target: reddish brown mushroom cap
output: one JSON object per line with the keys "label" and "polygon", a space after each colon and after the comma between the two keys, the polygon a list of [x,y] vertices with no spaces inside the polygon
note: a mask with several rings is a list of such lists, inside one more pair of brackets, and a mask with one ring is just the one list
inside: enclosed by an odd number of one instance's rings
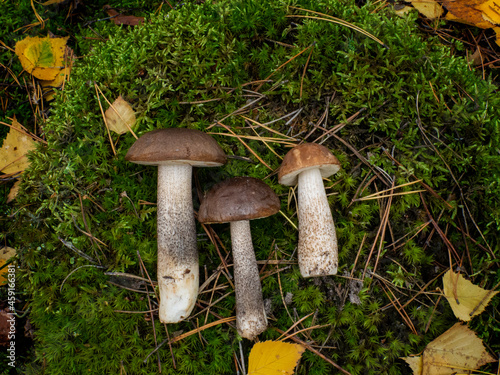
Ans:
{"label": "reddish brown mushroom cap", "polygon": [[198,130],[182,128],[169,128],[156,130],[147,133],[142,136],[134,143],[125,156],[126,160],[134,163],[148,165],[165,165],[177,163],[195,166],[220,166],[226,163],[226,156],[225,154],[214,138],[203,132]]}
{"label": "reddish brown mushroom cap", "polygon": [[298,175],[302,172],[313,168],[317,168],[320,170],[322,177],[326,178],[336,173],[340,170],[340,161],[331,153],[329,149],[321,145],[314,143],[305,143],[295,147],[288,152],[285,156],[278,172],[278,180],[280,184],[288,186],[296,185],[297,183]]}
{"label": "reddish brown mushroom cap", "polygon": [[278,212],[280,208],[280,202],[278,197],[270,187],[259,179],[248,177],[236,177],[224,181],[214,186],[207,194],[200,207],[198,215],[198,220],[203,223],[221,223],[234,221],[249,220],[266,217],[274,214]]}

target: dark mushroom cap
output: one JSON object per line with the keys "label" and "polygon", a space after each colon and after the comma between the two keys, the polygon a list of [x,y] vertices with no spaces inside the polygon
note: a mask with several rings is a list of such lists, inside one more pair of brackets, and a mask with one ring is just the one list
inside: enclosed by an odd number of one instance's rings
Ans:
{"label": "dark mushroom cap", "polygon": [[214,138],[203,132],[198,130],[182,128],[169,128],[156,130],[147,133],[140,137],[132,146],[126,154],[125,159],[131,162],[139,164],[150,165],[187,164],[194,166],[220,166],[226,163],[227,158],[225,154]]}
{"label": "dark mushroom cap", "polygon": [[198,214],[198,220],[202,223],[221,223],[234,221],[249,220],[266,217],[274,214],[278,212],[280,208],[280,202],[278,197],[270,187],[259,179],[248,177],[236,177],[224,181],[214,186],[207,194],[200,207]]}
{"label": "dark mushroom cap", "polygon": [[340,163],[336,157],[324,146],[314,143],[305,143],[295,147],[288,152],[285,156],[278,172],[278,180],[280,184],[288,186],[297,185],[298,175],[302,172],[314,168],[319,168],[322,176],[326,178],[336,173],[340,170]]}

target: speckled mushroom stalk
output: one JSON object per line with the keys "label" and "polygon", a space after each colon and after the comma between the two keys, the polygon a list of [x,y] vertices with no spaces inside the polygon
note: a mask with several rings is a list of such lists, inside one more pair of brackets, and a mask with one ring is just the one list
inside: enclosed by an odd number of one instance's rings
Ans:
{"label": "speckled mushroom stalk", "polygon": [[158,252],[157,275],[159,290],[159,318],[162,323],[176,323],[188,317],[195,305],[199,287],[199,269],[195,221],[192,200],[192,166],[210,167],[223,165],[226,161],[226,156],[220,147],[212,137],[198,130],[178,128],[156,130],[145,134],[137,140],[129,150],[125,159],[134,163],[158,167],[157,214],[157,236]]}
{"label": "speckled mushroom stalk", "polygon": [[335,227],[329,204],[327,199],[322,177],[319,169],[314,168],[300,173],[298,177],[298,204],[299,238],[298,247],[299,267],[302,275],[306,277],[328,275],[333,275],[337,273],[337,267],[338,251]]}
{"label": "speckled mushroom stalk", "polygon": [[173,323],[181,321],[188,316],[194,307],[198,293],[199,283],[199,271],[195,221],[193,213],[191,185],[192,175],[192,165],[172,165],[158,165],[157,239],[158,245],[157,274],[160,298],[159,317],[162,323]]}
{"label": "speckled mushroom stalk", "polygon": [[289,186],[298,185],[298,199],[297,206],[299,227],[298,260],[300,270],[303,277],[323,276],[336,274],[338,267],[338,249],[335,226],[323,183],[323,178],[328,177],[340,170],[340,164],[337,158],[324,146],[312,143],[305,143],[295,147],[286,154],[278,173],[278,179],[281,184]]}
{"label": "speckled mushroom stalk", "polygon": [[267,328],[267,318],[265,312],[260,279],[252,242],[249,220],[267,217],[278,212],[280,207],[279,199],[272,189],[260,180],[248,177],[236,177],[222,182],[214,186],[207,194],[200,206],[198,214],[198,220],[203,223],[230,223],[231,236],[233,255],[233,267],[236,301],[236,324],[238,333],[243,337],[252,340]]}
{"label": "speckled mushroom stalk", "polygon": [[251,237],[250,222],[247,220],[230,222],[230,227],[233,255],[235,287],[237,319],[236,321],[237,329],[241,336],[249,339],[253,339],[259,334],[265,330],[267,326],[267,319],[264,306],[260,279]]}

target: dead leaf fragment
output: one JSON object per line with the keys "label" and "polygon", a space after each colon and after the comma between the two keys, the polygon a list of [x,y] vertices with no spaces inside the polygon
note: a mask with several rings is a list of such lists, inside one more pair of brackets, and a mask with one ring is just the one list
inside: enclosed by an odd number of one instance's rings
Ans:
{"label": "dead leaf fragment", "polygon": [[52,38],[28,37],[17,42],[15,48],[15,52],[25,70],[37,78],[43,80],[54,80],[64,65],[64,55],[66,44],[68,37],[60,38]]}
{"label": "dead leaf fragment", "polygon": [[17,180],[12,187],[9,192],[6,203],[9,203],[13,201],[16,197],[19,191],[21,182],[20,180]]}
{"label": "dead leaf fragment", "polygon": [[120,13],[115,10],[115,9],[108,5],[104,5],[103,9],[111,18],[112,16],[111,21],[113,22],[117,25],[122,25],[136,26],[141,24],[144,23],[144,17],[131,16],[127,16]]}
{"label": "dead leaf fragment", "polygon": [[24,171],[29,165],[29,161],[26,156],[27,152],[35,148],[36,142],[28,135],[24,132],[18,131],[22,129],[22,127],[20,123],[13,119],[12,122],[12,127],[4,140],[2,148],[0,148],[0,171],[6,174],[15,174]]}
{"label": "dead leaf fragment", "polygon": [[[482,340],[471,330],[467,326],[457,322],[456,324],[440,336],[427,345],[420,357],[407,357],[403,358],[411,367],[415,374],[422,375],[446,375],[467,373],[480,367],[488,363],[497,361],[484,349]],[[419,364],[421,360],[421,367]]]}
{"label": "dead leaf fragment", "polygon": [[130,104],[126,101],[120,96],[119,96],[105,112],[106,121],[110,130],[111,130],[118,134],[123,134],[127,132],[135,126],[136,120],[135,114]]}
{"label": "dead leaf fragment", "polygon": [[469,321],[474,316],[483,312],[485,308],[498,291],[493,292],[482,288],[465,279],[462,275],[455,273],[450,269],[443,277],[443,288],[445,296],[449,303],[456,317],[464,321]]}
{"label": "dead leaf fragment", "polygon": [[302,345],[287,343],[280,341],[266,341],[264,342],[256,343],[252,349],[249,358],[249,364],[248,375],[290,375],[294,373],[294,369],[297,363],[305,349]]}

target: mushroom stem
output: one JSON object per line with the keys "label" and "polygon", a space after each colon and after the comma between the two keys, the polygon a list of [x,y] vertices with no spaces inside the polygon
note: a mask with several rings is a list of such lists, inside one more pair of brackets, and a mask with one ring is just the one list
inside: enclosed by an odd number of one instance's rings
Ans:
{"label": "mushroom stem", "polygon": [[233,253],[235,287],[236,301],[236,323],[238,332],[242,337],[252,340],[267,328],[267,319],[264,306],[260,279],[251,237],[250,223],[248,220],[230,222],[231,237]]}
{"label": "mushroom stem", "polygon": [[307,277],[333,275],[337,273],[338,262],[337,243],[336,233],[331,211],[328,203],[321,174],[318,168],[313,168],[300,173],[298,179],[298,209],[299,231],[298,256],[300,270],[303,277]]}
{"label": "mushroom stem", "polygon": [[197,298],[199,285],[199,272],[195,222],[192,203],[191,183],[192,175],[192,166],[184,164],[176,165],[158,165],[157,237],[158,251],[157,276],[160,296],[159,316],[161,323],[176,323],[188,317],[194,306]]}

